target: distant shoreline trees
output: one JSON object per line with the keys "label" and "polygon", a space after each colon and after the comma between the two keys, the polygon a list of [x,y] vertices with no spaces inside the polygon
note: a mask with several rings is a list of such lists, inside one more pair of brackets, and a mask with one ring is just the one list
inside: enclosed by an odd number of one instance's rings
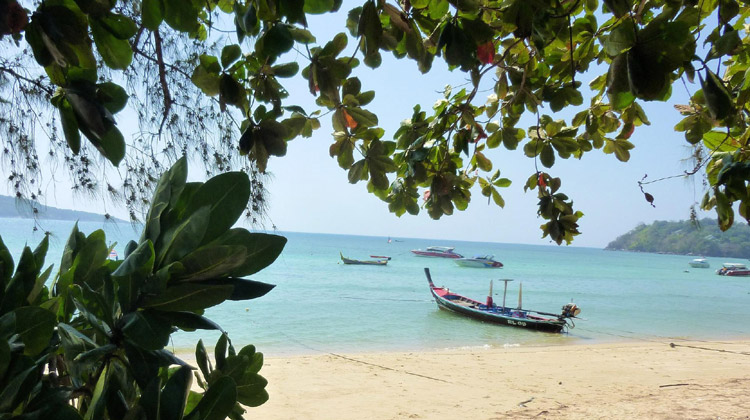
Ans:
{"label": "distant shoreline trees", "polygon": [[739,224],[724,233],[719,228],[715,219],[701,219],[697,224],[690,221],[657,221],[649,225],[641,224],[627,233],[622,235],[607,245],[605,249],[641,252],[663,253],[715,257],[750,258],[750,227],[744,224]]}

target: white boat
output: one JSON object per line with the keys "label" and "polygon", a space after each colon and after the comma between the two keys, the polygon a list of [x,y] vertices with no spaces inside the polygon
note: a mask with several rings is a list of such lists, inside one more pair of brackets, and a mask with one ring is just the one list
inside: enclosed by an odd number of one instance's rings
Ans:
{"label": "white boat", "polygon": [[494,255],[479,255],[472,258],[458,258],[453,261],[458,265],[464,267],[489,268],[500,268],[504,266],[501,262],[494,260]]}
{"label": "white boat", "polygon": [[692,267],[697,268],[709,268],[710,266],[709,262],[704,258],[696,258],[698,259],[694,259],[688,264]]}
{"label": "white boat", "polygon": [[436,246],[431,246],[423,250],[421,249],[411,250],[411,252],[419,256],[429,257],[452,258],[463,258],[463,255],[454,252],[454,247]]}

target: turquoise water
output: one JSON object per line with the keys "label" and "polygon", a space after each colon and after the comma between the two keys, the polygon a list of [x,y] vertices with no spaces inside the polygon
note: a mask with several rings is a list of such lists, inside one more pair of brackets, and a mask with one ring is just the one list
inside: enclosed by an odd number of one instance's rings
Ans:
{"label": "turquoise water", "polygon": [[[324,234],[282,233],[289,241],[283,253],[273,265],[250,278],[278,285],[265,297],[248,302],[226,302],[207,311],[207,316],[224,327],[237,347],[252,343],[268,356],[333,352],[405,351],[448,348],[585,343],[618,340],[728,339],[750,337],[750,278],[716,276],[715,271],[723,262],[740,260],[709,258],[711,269],[694,269],[687,264],[694,257],[608,251],[586,248],[526,245],[401,238],[388,244],[387,238]],[[582,308],[581,319],[568,334],[551,334],[481,323],[438,310],[428,290],[423,268],[429,266],[435,283],[479,300],[485,300],[491,279],[510,278],[507,304],[516,305],[519,282],[523,282],[523,306],[541,311],[557,312],[570,300]],[[465,255],[492,254],[506,266],[500,270],[458,267],[452,260],[417,257],[408,251],[432,245],[456,246],[456,251]],[[21,219],[0,219],[3,240],[16,256],[26,241],[33,247],[41,238],[41,233],[31,234],[32,221]],[[79,227],[85,234],[102,227],[121,255],[127,241],[138,236],[128,224],[79,223]],[[53,232],[47,263],[57,264],[73,222],[43,221],[42,228]],[[216,341],[215,333],[176,333],[172,344],[175,349],[193,348],[199,337],[210,346]],[[386,267],[342,265],[339,252],[352,259],[367,259],[371,255],[387,255],[393,258]],[[502,301],[502,283],[495,282],[495,302]]]}

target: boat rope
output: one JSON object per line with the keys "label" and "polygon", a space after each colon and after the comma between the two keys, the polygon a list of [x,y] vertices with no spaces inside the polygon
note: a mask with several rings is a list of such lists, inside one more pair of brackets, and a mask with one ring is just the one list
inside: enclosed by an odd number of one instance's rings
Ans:
{"label": "boat rope", "polygon": [[358,300],[373,301],[393,301],[414,302],[431,303],[434,301],[431,299],[409,299],[387,298],[370,298],[351,296],[341,296],[342,299]]}
{"label": "boat rope", "polygon": [[452,384],[452,382],[448,381],[442,379],[420,374],[404,370],[389,367],[356,359],[338,354],[329,352],[327,354],[346,360],[366,365],[378,367],[382,369],[406,374],[423,378],[445,383]]}
{"label": "boat rope", "polygon": [[684,347],[694,349],[711,351],[729,353],[750,356],[750,352],[741,352],[729,350],[721,349],[716,349],[704,347],[694,346],[681,344],[669,343],[670,347],[674,348],[677,347]]}
{"label": "boat rope", "polygon": [[421,374],[401,369],[393,368],[386,366],[361,360],[335,353],[319,349],[309,345],[297,339],[282,331],[279,332],[288,339],[305,348],[314,352],[327,355],[349,361],[366,365],[372,366],[391,371],[410,375],[448,384],[454,384],[454,383],[446,380]]}
{"label": "boat rope", "polygon": [[741,352],[729,350],[695,346],[684,344],[677,344],[672,341],[695,342],[720,345],[719,344],[729,345],[734,344],[729,342],[715,341],[697,339],[670,337],[648,334],[652,339],[644,337],[644,334],[625,330],[616,330],[623,333],[635,335],[633,336],[629,336],[602,331],[590,329],[588,331],[593,331],[599,334],[604,334],[632,340],[636,340],[661,344],[668,344],[671,348],[680,347],[719,352],[723,352],[742,355],[746,355],[750,356],[750,352]]}

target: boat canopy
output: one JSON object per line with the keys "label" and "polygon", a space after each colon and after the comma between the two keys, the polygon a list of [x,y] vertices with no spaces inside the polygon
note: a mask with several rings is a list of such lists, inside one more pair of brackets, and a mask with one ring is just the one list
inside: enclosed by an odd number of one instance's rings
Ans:
{"label": "boat canopy", "polygon": [[745,269],[747,268],[745,264],[741,263],[724,263],[723,266],[724,267],[728,269]]}
{"label": "boat canopy", "polygon": [[454,248],[456,247],[436,246],[430,246],[426,248],[427,251],[444,252],[453,252]]}

